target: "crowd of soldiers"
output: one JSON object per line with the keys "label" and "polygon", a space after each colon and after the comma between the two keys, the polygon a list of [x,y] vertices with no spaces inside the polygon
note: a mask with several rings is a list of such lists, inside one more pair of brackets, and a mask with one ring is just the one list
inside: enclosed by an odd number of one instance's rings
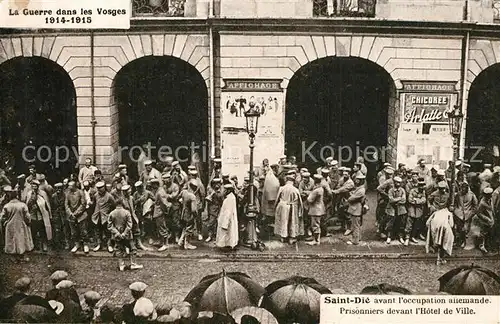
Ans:
{"label": "crowd of soldiers", "polygon": [[485,163],[483,173],[470,172],[470,165],[459,160],[454,163],[450,161],[448,167],[445,171],[436,165],[429,168],[421,158],[415,168],[408,168],[403,164],[399,164],[396,170],[389,164],[385,164],[383,168],[378,174],[378,201],[376,213],[377,223],[377,231],[382,239],[390,244],[392,239],[397,239],[406,246],[411,242],[416,243],[420,240],[426,240],[428,235],[429,217],[439,210],[448,209],[453,215],[453,219],[449,221],[454,232],[454,245],[467,249],[479,248],[483,253],[488,253],[487,248],[498,249],[500,229],[500,189],[499,185],[500,167]]}

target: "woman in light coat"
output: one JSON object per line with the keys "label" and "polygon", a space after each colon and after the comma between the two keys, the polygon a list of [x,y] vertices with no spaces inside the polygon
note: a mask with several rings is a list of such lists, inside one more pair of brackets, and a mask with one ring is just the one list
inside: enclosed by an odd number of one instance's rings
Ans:
{"label": "woman in light coat", "polygon": [[237,204],[236,197],[234,193],[234,187],[231,183],[224,185],[224,191],[225,197],[220,210],[217,227],[216,246],[222,249],[233,249],[237,246],[239,238],[238,218],[237,211]]}

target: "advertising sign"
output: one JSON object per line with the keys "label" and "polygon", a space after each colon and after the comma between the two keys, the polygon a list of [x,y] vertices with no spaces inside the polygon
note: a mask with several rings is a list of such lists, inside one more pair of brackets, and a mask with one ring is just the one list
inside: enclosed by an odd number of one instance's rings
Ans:
{"label": "advertising sign", "polygon": [[272,162],[278,160],[279,156],[283,154],[284,150],[283,117],[283,90],[281,86],[282,80],[254,80],[224,79],[225,86],[222,90],[221,96],[222,162],[223,171],[237,176],[241,183],[249,170],[250,158],[249,139],[246,129],[246,123],[245,112],[253,106],[261,112],[258,124],[258,128],[255,140],[254,161],[255,166],[260,165],[263,159],[267,158]]}
{"label": "advertising sign", "polygon": [[438,165],[443,169],[447,168],[447,161],[451,160],[453,156],[453,140],[449,132],[448,125],[448,112],[452,110],[457,100],[457,94],[455,90],[455,82],[415,82],[407,81],[403,83],[403,88],[400,99],[401,107],[401,120],[398,131],[397,162],[411,166],[415,165],[419,159],[423,158],[427,164]]}

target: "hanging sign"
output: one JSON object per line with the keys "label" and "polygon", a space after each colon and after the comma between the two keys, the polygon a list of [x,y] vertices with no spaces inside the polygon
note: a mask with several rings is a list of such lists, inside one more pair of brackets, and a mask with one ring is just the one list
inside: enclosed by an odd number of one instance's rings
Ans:
{"label": "hanging sign", "polygon": [[251,107],[258,109],[261,114],[258,123],[258,127],[255,140],[254,159],[254,166],[259,166],[265,157],[272,163],[278,160],[279,156],[283,154],[284,150],[283,117],[284,112],[283,107],[284,98],[281,84],[283,80],[279,79],[224,79],[224,86],[221,90],[221,109],[222,171],[238,176],[240,184],[248,173],[250,161],[249,139],[246,129],[246,119],[244,114]]}
{"label": "hanging sign", "polygon": [[449,132],[448,125],[448,114],[454,107],[457,101],[458,95],[455,89],[456,82],[426,82],[402,81],[403,89],[400,94],[401,112],[401,119],[398,131],[397,163],[404,163],[409,166],[415,165],[419,159],[423,158],[427,164],[438,165],[444,169],[447,167],[447,161],[451,160],[453,156],[453,149],[452,151],[453,140]]}

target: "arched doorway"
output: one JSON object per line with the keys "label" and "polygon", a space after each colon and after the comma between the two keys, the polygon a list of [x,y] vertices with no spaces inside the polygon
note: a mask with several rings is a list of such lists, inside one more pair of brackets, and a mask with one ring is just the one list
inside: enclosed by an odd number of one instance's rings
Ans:
{"label": "arched doorway", "polygon": [[[334,159],[343,159],[345,165],[352,165],[358,154],[368,146],[373,146],[380,149],[387,146],[388,134],[389,110],[394,109],[395,99],[395,87],[391,76],[380,66],[365,59],[354,57],[327,57],[313,61],[299,69],[291,79],[287,88],[286,103],[285,134],[287,155],[295,155],[306,167],[315,168],[322,164],[324,159],[333,153]],[[368,156],[369,175],[373,175],[378,162],[373,161],[381,158],[380,153],[376,157]],[[342,146],[349,147],[353,156],[349,158],[348,149],[343,149],[339,157],[339,151]]]}
{"label": "arched doorway", "polygon": [[128,63],[120,70],[115,78],[113,94],[119,115],[119,143],[122,148],[122,161],[130,166],[130,174],[132,178],[138,177],[137,170],[134,166],[140,150],[123,150],[124,147],[145,146],[149,143],[156,148],[151,149],[151,158],[159,162],[163,156],[170,153],[185,166],[189,164],[192,153],[192,147],[197,146],[195,150],[201,155],[203,161],[207,162],[208,114],[208,92],[205,81],[197,69],[183,60],[169,56],[147,56]]}
{"label": "arched doorway", "polygon": [[494,163],[498,165],[500,161],[496,155],[493,148],[495,145],[500,146],[500,64],[495,64],[482,71],[475,79],[470,88],[469,93],[467,109],[465,159],[470,162],[472,169],[476,171],[482,171],[482,163]]}
{"label": "arched doorway", "polygon": [[76,171],[78,159],[77,154],[78,143],[77,134],[76,105],[76,92],[71,78],[63,68],[51,60],[40,57],[17,57],[0,64],[0,140],[1,144],[0,149],[3,168],[8,164],[12,167],[10,175],[27,171],[28,164],[35,163],[38,172],[46,174],[48,181],[52,183],[59,181]]}

